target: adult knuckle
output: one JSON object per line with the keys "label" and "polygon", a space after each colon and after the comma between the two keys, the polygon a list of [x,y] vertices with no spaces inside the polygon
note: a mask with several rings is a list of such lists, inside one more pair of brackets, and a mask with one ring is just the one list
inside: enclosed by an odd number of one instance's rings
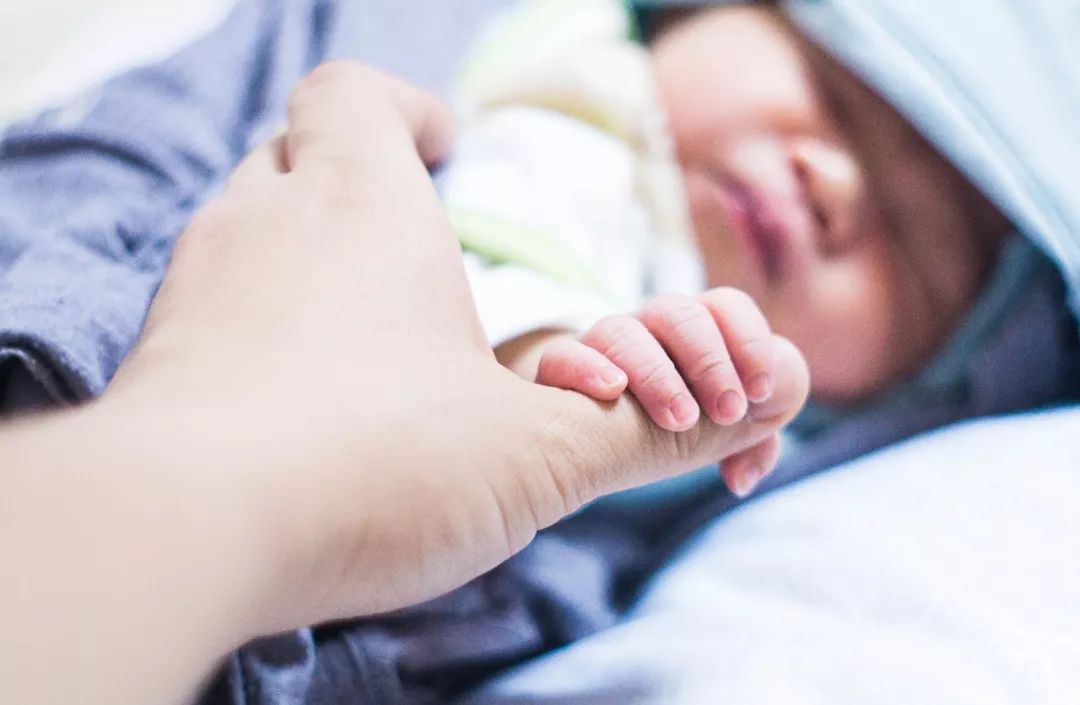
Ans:
{"label": "adult knuckle", "polygon": [[[582,443],[596,443],[596,453],[591,456],[613,456],[619,451],[605,443],[604,439],[591,437],[584,439],[569,438],[561,434],[550,434],[550,441],[544,444],[538,456],[543,464],[544,470],[538,477],[546,480],[537,487],[542,490],[536,498],[531,511],[538,527],[547,526],[555,520],[570,514],[600,494],[597,474],[582,466],[582,455],[579,448]],[[547,419],[551,429],[559,428],[558,416]]]}
{"label": "adult knuckle", "polygon": [[346,60],[332,60],[320,64],[303,79],[300,85],[304,88],[313,88],[321,86],[370,80],[373,70],[363,64]]}
{"label": "adult knuckle", "polygon": [[306,170],[301,179],[297,179],[293,186],[296,199],[307,206],[306,210],[310,215],[352,212],[364,206],[364,192],[356,163],[345,155],[320,150],[318,157],[318,168]]}
{"label": "adult knuckle", "polygon": [[289,98],[289,109],[293,111],[324,102],[331,107],[335,103],[339,103],[350,95],[365,91],[369,92],[381,90],[383,85],[377,71],[359,63],[343,60],[336,60],[321,64],[305,77],[299,81]]}
{"label": "adult knuckle", "polygon": [[666,432],[666,439],[670,446],[669,454],[681,463],[685,463],[695,460],[702,460],[701,454],[703,439],[700,424],[681,432]]}

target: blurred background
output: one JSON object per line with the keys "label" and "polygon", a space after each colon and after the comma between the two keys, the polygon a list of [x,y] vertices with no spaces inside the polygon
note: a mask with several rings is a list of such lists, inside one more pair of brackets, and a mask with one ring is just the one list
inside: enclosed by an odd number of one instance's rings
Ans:
{"label": "blurred background", "polygon": [[5,122],[43,104],[69,97],[80,88],[88,86],[125,67],[173,53],[182,37],[195,36],[199,28],[208,26],[233,4],[226,0],[42,0],[4,0],[0,5],[0,122]]}

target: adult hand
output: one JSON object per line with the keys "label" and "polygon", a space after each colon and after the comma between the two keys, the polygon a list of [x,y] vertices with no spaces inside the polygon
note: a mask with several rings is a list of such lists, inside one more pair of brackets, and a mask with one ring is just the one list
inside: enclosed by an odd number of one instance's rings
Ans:
{"label": "adult hand", "polygon": [[261,630],[395,609],[440,594],[491,568],[527,544],[535,533],[600,495],[701,466],[761,442],[797,413],[806,395],[807,376],[798,352],[777,338],[777,392],[738,426],[722,429],[706,422],[679,435],[659,430],[628,398],[606,406],[577,395],[525,383],[496,363],[478,322],[453,236],[423,164],[443,156],[450,121],[435,100],[393,79],[352,64],[330,64],[319,69],[294,92],[286,136],[252,155],[236,173],[223,197],[207,208],[180,241],[169,275],[151,313],[144,339],[117,381],[114,397],[138,396],[144,406],[166,398],[180,410],[213,410],[215,426],[226,422],[232,454],[243,451],[259,503],[273,522],[265,528],[285,567],[286,594],[303,599],[281,601]]}
{"label": "adult hand", "polygon": [[601,495],[691,469],[760,443],[794,416],[809,385],[803,359],[791,345],[776,338],[775,394],[738,425],[720,429],[706,422],[680,435],[659,430],[629,398],[605,406],[577,394],[527,383],[497,364],[476,318],[456,244],[424,166],[446,150],[449,121],[434,99],[358,65],[330,64],[304,81],[292,98],[287,133],[245,160],[220,198],[206,208],[182,236],[139,345],[102,399],[84,409],[6,426],[0,452],[5,506],[0,513],[0,549],[15,580],[0,583],[0,600],[11,647],[0,654],[0,676],[17,702],[160,703],[192,691],[216,658],[258,634],[398,608],[444,592],[489,569],[527,544],[537,531]]}

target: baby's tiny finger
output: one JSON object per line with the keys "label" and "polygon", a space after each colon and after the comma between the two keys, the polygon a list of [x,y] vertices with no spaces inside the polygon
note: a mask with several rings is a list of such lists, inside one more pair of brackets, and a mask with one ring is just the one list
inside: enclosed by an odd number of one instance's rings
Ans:
{"label": "baby's tiny finger", "polygon": [[747,410],[747,401],[743,388],[720,331],[709,310],[701,303],[692,298],[674,295],[665,295],[656,298],[646,306],[639,317],[646,327],[666,349],[711,420],[720,425],[731,425],[742,419]]}
{"label": "baby's tiny finger", "polygon": [[697,423],[701,411],[672,361],[661,345],[638,319],[628,316],[613,316],[601,321],[582,337],[583,342],[600,353],[627,374],[629,389],[654,422],[663,429],[674,432],[686,431]]}
{"label": "baby's tiny finger", "polygon": [[545,350],[539,362],[536,379],[538,384],[579,392],[599,401],[612,401],[618,398],[626,388],[628,381],[627,375],[598,351],[575,339],[562,338],[551,343]]}
{"label": "baby's tiny finger", "polygon": [[775,468],[779,460],[781,451],[781,443],[779,434],[775,434],[768,439],[723,461],[721,471],[725,483],[732,493],[741,498],[748,496]]}
{"label": "baby's tiny finger", "polygon": [[720,329],[749,400],[753,402],[763,402],[772,395],[774,388],[773,371],[772,334],[769,324],[752,298],[740,290],[728,287],[721,287],[701,294],[701,301],[708,308]]}

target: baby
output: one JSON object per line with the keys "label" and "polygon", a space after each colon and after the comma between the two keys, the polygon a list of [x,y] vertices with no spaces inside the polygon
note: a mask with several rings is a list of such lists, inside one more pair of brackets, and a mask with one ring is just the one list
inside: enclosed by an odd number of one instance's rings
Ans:
{"label": "baby", "polygon": [[[833,409],[860,408],[922,371],[958,329],[988,281],[1011,229],[1009,221],[879,96],[799,35],[777,9],[768,5],[671,9],[650,13],[637,33],[627,26],[628,11],[616,0],[589,0],[573,5],[555,0],[535,0],[495,31],[465,76],[462,144],[444,179],[444,194],[470,262],[479,307],[502,362],[526,378],[608,401],[629,390],[659,426],[676,432],[692,427],[702,413],[716,424],[733,424],[770,393],[771,332],[790,338],[807,356],[816,404]],[[775,439],[724,462],[724,479],[735,494],[746,495],[777,463],[779,445]],[[672,266],[680,249],[693,249],[704,271],[704,282],[686,267]],[[512,296],[521,325],[507,325],[506,303]]]}

